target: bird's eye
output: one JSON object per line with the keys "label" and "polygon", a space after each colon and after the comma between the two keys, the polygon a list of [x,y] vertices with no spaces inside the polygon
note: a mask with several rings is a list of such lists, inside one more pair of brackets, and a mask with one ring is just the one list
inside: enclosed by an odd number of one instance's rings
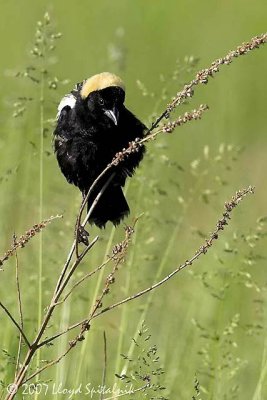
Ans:
{"label": "bird's eye", "polygon": [[99,98],[99,103],[102,107],[104,104],[104,100],[101,98]]}

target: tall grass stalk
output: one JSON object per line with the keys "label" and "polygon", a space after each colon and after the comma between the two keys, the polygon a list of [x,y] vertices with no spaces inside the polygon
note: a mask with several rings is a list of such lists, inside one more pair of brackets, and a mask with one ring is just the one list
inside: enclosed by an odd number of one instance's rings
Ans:
{"label": "tall grass stalk", "polygon": [[[61,359],[61,363],[57,365],[55,375],[55,380],[56,385],[65,384],[67,381],[66,376],[67,378],[68,363],[66,358]],[[63,330],[66,325],[67,327],[70,323],[70,320],[71,306],[70,302],[66,302],[61,306],[63,307],[61,317],[60,326],[60,330]],[[57,349],[57,355],[58,357],[63,353],[66,348],[68,343],[68,339],[66,335],[65,337],[62,337],[58,344]],[[56,394],[56,399],[60,399],[60,394]]]}
{"label": "tall grass stalk", "polygon": [[[181,346],[181,344],[176,346],[172,347],[171,352],[171,359],[167,360],[162,357],[163,365],[168,365],[168,370],[167,381],[165,384],[168,390],[168,394],[175,393],[175,389],[177,388],[177,377],[181,376],[181,372],[180,365],[186,365],[191,355],[189,355],[190,347],[185,342],[189,340],[188,329],[187,331],[188,326],[187,324],[190,320],[190,316],[192,316],[192,311],[195,307],[193,303],[190,303],[186,309],[187,310],[183,310],[183,317],[182,322],[179,326],[179,332],[185,332],[184,338],[185,336],[186,338]],[[195,371],[195,365],[194,364],[192,368],[187,368],[191,371],[192,377]],[[164,352],[164,349],[161,350]]]}
{"label": "tall grass stalk", "polygon": [[[86,335],[81,347],[80,352],[79,363],[77,367],[76,374],[76,387],[77,385],[77,388],[81,381],[81,373],[82,367],[85,362],[84,358],[86,354],[92,354],[92,352],[88,343],[89,338],[88,340],[89,335]],[[104,267],[99,273],[93,297],[91,302],[92,308],[96,302],[99,292],[105,271]],[[104,262],[106,259],[111,250],[113,243],[114,237],[116,230],[117,229],[113,226],[111,231],[102,262]],[[91,310],[88,310],[88,314],[90,314]],[[92,344],[92,338],[90,338],[91,342]]]}
{"label": "tall grass stalk", "polygon": [[[212,348],[210,354],[211,362],[212,366],[215,366],[214,371],[214,378],[209,380],[209,385],[208,390],[211,399],[216,399],[218,394],[219,397],[220,395],[219,389],[220,385],[221,380],[220,373],[216,367],[220,364],[222,353],[220,347],[222,337],[217,341],[212,341]],[[224,322],[224,316],[225,306],[224,302],[221,301],[220,300],[215,312],[218,317],[216,319],[216,325],[215,330],[220,333]],[[225,278],[224,276],[223,283],[225,283]]]}
{"label": "tall grass stalk", "polygon": [[[42,68],[40,76],[40,132],[39,165],[39,220],[42,221],[43,217],[43,178],[44,162],[43,158],[44,150],[44,97],[45,75],[45,60],[43,56],[42,64]],[[42,322],[43,308],[42,300],[43,288],[42,279],[43,281],[43,237],[42,232],[40,232],[39,241],[39,259],[38,266],[39,264],[38,273],[38,327],[40,327]],[[40,361],[41,357],[41,349],[37,352],[36,359],[36,367],[39,368]],[[37,400],[38,396],[36,391],[34,398]],[[43,45],[43,54],[45,54],[45,50]],[[36,382],[38,382],[38,377],[36,377]]]}
{"label": "tall grass stalk", "polygon": [[[121,354],[123,351],[122,347],[123,345],[123,340],[124,336],[127,331],[127,319],[128,315],[126,307],[124,307],[121,312],[121,316],[119,333],[118,342],[116,349],[117,349],[117,354],[115,364],[115,374],[119,371],[121,360]],[[133,267],[136,256],[137,249],[136,244],[138,236],[138,223],[135,228],[135,233],[132,240],[132,244],[131,248],[132,248],[127,266],[126,279],[125,285],[124,296],[128,296],[130,294],[129,289],[130,291],[130,285],[132,276],[131,272]],[[140,207],[140,201],[142,197],[144,186],[143,180],[139,187],[139,191],[137,196],[137,200],[136,211],[141,212]],[[113,384],[117,384],[119,389],[121,385],[121,380],[118,385],[118,380],[116,377]]]}
{"label": "tall grass stalk", "polygon": [[266,386],[267,374],[267,337],[265,340],[264,347],[263,351],[262,362],[259,379],[256,386],[254,394],[252,400],[263,400],[263,395],[262,391],[263,385],[264,383]]}

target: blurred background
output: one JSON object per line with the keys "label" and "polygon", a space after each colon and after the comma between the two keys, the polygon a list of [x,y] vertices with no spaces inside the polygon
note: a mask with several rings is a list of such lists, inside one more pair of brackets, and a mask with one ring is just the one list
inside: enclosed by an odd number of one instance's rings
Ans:
{"label": "blurred background", "polygon": [[[132,338],[136,338],[144,320],[151,336],[150,345],[157,345],[158,364],[166,370],[159,380],[166,390],[154,392],[153,396],[186,399],[196,396],[195,377],[200,384],[200,399],[237,399],[258,400],[267,398],[266,276],[266,143],[266,124],[267,48],[263,47],[237,59],[229,66],[222,66],[220,73],[205,86],[197,87],[193,99],[178,110],[177,115],[206,102],[211,109],[200,119],[177,129],[172,135],[162,135],[148,145],[146,158],[135,176],[126,187],[131,213],[126,223],[142,213],[126,261],[117,273],[116,281],[104,302],[105,306],[147,287],[164,276],[185,260],[191,257],[214,228],[226,201],[239,189],[251,185],[256,187],[255,195],[248,197],[234,212],[230,225],[207,255],[154,292],[96,319],[85,339],[57,366],[47,370],[40,378],[41,382],[73,388],[90,383],[94,387],[101,385],[104,357],[103,331],[107,338],[107,386],[126,385],[113,374],[130,373],[139,359]],[[61,269],[73,239],[73,231],[80,200],[79,191],[66,183],[57,166],[52,147],[53,122],[60,98],[72,89],[75,83],[101,71],[111,71],[121,76],[126,85],[126,106],[148,125],[183,85],[194,77],[195,73],[251,37],[266,31],[267,1],[174,1],[109,0],[69,2],[63,1],[26,0],[22,3],[1,0],[0,44],[2,53],[0,60],[0,182],[1,254],[11,247],[13,232],[19,236],[40,220],[58,214],[63,214],[63,219],[55,221],[18,253],[25,324],[25,331],[32,338],[52,294],[57,275]],[[111,268],[85,283],[57,310],[47,332],[47,337],[85,317]],[[0,310],[0,382],[4,395],[6,385],[12,382],[18,339],[13,326]],[[116,229],[109,225],[103,231],[90,227],[91,236],[100,235],[100,240],[76,273],[73,282],[100,264],[115,244],[124,237],[123,224]],[[15,283],[15,258],[11,259],[3,265],[0,282],[0,299],[18,319]],[[63,353],[74,335],[73,331],[42,351],[36,362],[39,366]],[[50,41],[55,49],[43,48],[45,56],[40,58],[34,49],[36,38],[61,32]],[[49,13],[51,20],[44,29],[37,21],[43,21],[45,12]],[[59,391],[52,398],[59,399],[66,398]],[[131,362],[120,354],[129,355]]]}

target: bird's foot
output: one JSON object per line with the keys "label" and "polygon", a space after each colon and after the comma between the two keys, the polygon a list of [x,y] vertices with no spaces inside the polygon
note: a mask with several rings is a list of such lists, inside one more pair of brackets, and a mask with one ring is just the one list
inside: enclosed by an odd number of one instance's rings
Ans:
{"label": "bird's foot", "polygon": [[79,225],[77,231],[77,239],[78,243],[82,243],[87,246],[89,245],[89,232],[87,232],[83,226]]}

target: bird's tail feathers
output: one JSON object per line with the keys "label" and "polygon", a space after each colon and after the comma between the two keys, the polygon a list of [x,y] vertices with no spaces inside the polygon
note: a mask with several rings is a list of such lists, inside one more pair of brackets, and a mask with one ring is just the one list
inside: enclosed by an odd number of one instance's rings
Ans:
{"label": "bird's tail feathers", "polygon": [[[128,215],[130,211],[129,207],[125,198],[121,187],[116,185],[112,185],[107,187],[95,207],[89,219],[89,224],[94,224],[101,228],[105,227],[105,224],[110,220],[115,226],[119,224],[123,218],[124,218]],[[92,200],[89,196],[88,205],[88,211],[92,204]]]}

